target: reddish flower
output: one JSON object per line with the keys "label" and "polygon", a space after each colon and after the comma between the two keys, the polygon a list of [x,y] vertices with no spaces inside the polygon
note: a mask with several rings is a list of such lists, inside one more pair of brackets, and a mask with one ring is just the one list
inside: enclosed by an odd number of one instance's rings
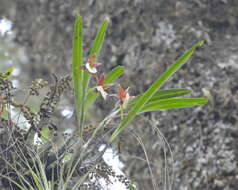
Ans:
{"label": "reddish flower", "polygon": [[105,79],[104,75],[102,75],[97,78],[97,82],[96,85],[98,86],[102,86],[105,91],[107,89],[110,88],[111,84],[109,84],[105,85],[104,82],[105,84]]}
{"label": "reddish flower", "polygon": [[95,53],[94,55],[90,57],[85,65],[79,67],[79,69],[85,69],[91,74],[96,74],[97,72],[96,66],[97,67],[101,65],[101,63],[95,63],[97,58]]}
{"label": "reddish flower", "polygon": [[104,99],[106,100],[107,94],[108,96],[107,92],[104,91],[112,86],[110,85],[112,84],[105,84],[105,79],[104,75],[100,75],[102,76],[97,77],[99,76],[96,76],[97,80],[96,87],[97,91],[99,91]]}
{"label": "reddish flower", "polygon": [[120,103],[124,109],[126,107],[130,99],[130,96],[128,90],[129,92],[129,86],[125,91],[120,85],[119,83],[118,88],[117,98],[119,99]]}

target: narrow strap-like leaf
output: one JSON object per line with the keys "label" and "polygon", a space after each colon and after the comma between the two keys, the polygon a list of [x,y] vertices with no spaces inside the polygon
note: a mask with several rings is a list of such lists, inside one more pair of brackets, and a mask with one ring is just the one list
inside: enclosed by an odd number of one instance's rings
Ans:
{"label": "narrow strap-like leaf", "polygon": [[153,96],[164,84],[164,83],[170,79],[172,75],[182,67],[182,65],[186,63],[193,54],[196,49],[197,48],[203,45],[204,41],[200,41],[191,48],[186,52],[177,60],[151,85],[149,89],[147,89],[145,93],[136,101],[135,106],[132,107],[128,114],[121,122],[118,127],[114,132],[110,138],[109,140],[110,142],[114,141],[117,136],[123,131],[131,120],[139,113],[141,109]]}
{"label": "narrow strap-like leaf", "polygon": [[[83,20],[81,16],[80,15],[76,15],[75,25],[74,28],[73,41],[72,60],[72,76],[74,88],[75,103],[77,118],[79,121],[81,114],[82,110],[83,94],[83,78],[84,72],[83,70],[79,70],[79,67],[83,65]],[[83,131],[82,130],[80,126],[78,126],[78,132],[80,133]]]}
{"label": "narrow strap-like leaf", "polygon": [[[149,101],[153,101],[163,99],[172,98],[181,96],[192,93],[192,90],[188,89],[180,88],[173,88],[175,89],[164,90],[160,90],[153,95]],[[143,95],[138,95],[140,96],[136,96],[132,101],[130,101],[127,107],[128,108],[135,104],[135,102]]]}
{"label": "narrow strap-like leaf", "polygon": [[90,56],[91,56],[95,54],[97,55],[99,54],[104,41],[107,29],[109,23],[109,19],[108,18],[104,19],[104,20],[99,30],[93,43],[93,45],[91,49],[89,57]]}
{"label": "narrow strap-like leaf", "polygon": [[165,99],[153,101],[150,102],[144,106],[143,107],[140,112],[140,113],[152,111],[164,110],[173,109],[183,108],[195,106],[201,105],[207,103],[208,99],[204,98],[168,98],[170,99]]}
{"label": "narrow strap-like leaf", "polygon": [[122,66],[117,66],[117,67],[113,69],[113,70],[108,73],[105,79],[105,84],[109,84],[121,76],[124,72],[124,67]]}

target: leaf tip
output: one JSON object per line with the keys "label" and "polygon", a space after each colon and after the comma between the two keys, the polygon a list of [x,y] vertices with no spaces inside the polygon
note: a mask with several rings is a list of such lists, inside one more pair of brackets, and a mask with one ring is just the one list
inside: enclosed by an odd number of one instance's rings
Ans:
{"label": "leaf tip", "polygon": [[203,41],[199,41],[196,45],[196,47],[200,47],[204,45],[205,41],[206,40],[201,40]]}
{"label": "leaf tip", "polygon": [[105,22],[110,23],[110,17],[108,16],[106,16],[104,20]]}
{"label": "leaf tip", "polygon": [[209,99],[208,98],[204,98],[203,104],[204,104],[208,103]]}

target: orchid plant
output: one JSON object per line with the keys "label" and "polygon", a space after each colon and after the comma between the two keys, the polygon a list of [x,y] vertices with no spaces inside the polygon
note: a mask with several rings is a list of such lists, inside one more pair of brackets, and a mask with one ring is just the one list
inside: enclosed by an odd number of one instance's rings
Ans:
{"label": "orchid plant", "polygon": [[[111,71],[106,75],[98,71],[98,67],[103,65],[97,61],[100,55],[100,51],[104,41],[106,31],[109,23],[108,19],[104,20],[96,36],[86,64],[83,64],[83,25],[82,27],[83,20],[80,15],[76,15],[73,46],[73,62],[72,67],[75,101],[75,108],[77,113],[78,125],[78,134],[83,138],[84,129],[86,117],[85,113],[93,104],[97,98],[101,96],[106,101],[112,97],[116,97],[115,106],[109,114],[99,125],[95,127],[90,139],[85,144],[84,148],[87,148],[96,136],[97,133],[105,128],[107,124],[108,124],[121,113],[121,120],[116,128],[107,141],[109,144],[116,140],[128,126],[131,121],[138,115],[147,112],[183,108],[201,105],[207,103],[207,98],[181,98],[180,96],[186,95],[192,93],[192,90],[179,88],[180,89],[175,89],[161,90],[161,88],[190,58],[194,54],[195,50],[203,45],[205,41],[200,41],[193,46],[174,62],[162,75],[157,78],[146,91],[141,94],[132,97],[129,93],[129,87],[123,88],[121,84],[115,84],[115,80],[122,75],[124,71],[124,67],[118,66]],[[96,79],[95,87],[91,88],[89,86],[89,81],[91,78]],[[108,92],[108,88],[114,88],[117,92],[115,95]],[[133,190],[136,188],[130,183],[129,189]]]}
{"label": "orchid plant", "polygon": [[[41,105],[38,113],[32,112],[29,107],[15,102],[9,97],[0,95],[0,117],[6,124],[11,123],[6,120],[11,117],[4,117],[4,112],[9,111],[6,105],[10,103],[11,106],[19,108],[25,117],[30,121],[31,125],[30,129],[23,136],[24,143],[19,145],[19,158],[24,157],[20,163],[22,168],[27,164],[26,172],[22,174],[16,168],[12,168],[20,180],[21,184],[8,176],[0,175],[16,185],[21,189],[55,189],[53,187],[63,190],[69,189],[70,181],[76,170],[82,168],[86,171],[75,184],[71,189],[78,189],[93,171],[95,175],[104,176],[113,176],[114,174],[110,169],[105,171],[101,170],[94,165],[88,169],[88,163],[86,158],[90,157],[88,149],[103,130],[108,127],[111,122],[115,120],[117,125],[114,129],[110,129],[109,136],[103,137],[106,138],[107,145],[104,150],[120,136],[134,118],[140,114],[147,112],[190,107],[205,104],[208,100],[205,98],[181,98],[181,96],[192,93],[192,90],[180,88],[163,90],[161,88],[190,58],[194,54],[195,50],[203,45],[203,41],[198,42],[177,59],[162,75],[157,78],[145,92],[137,95],[130,95],[130,87],[123,87],[115,81],[124,73],[124,66],[117,66],[108,73],[101,72],[102,63],[98,62],[101,50],[110,19],[105,19],[97,33],[86,63],[84,63],[83,54],[83,19],[80,15],[76,15],[73,38],[72,59],[72,76],[65,76],[58,81],[55,86],[50,89]],[[36,125],[39,129],[51,116],[64,90],[70,86],[70,81],[73,81],[73,88],[77,126],[72,138],[58,139],[57,134],[49,135],[49,131],[53,131],[58,128],[52,123],[48,123],[50,127],[48,131],[36,129]],[[88,125],[90,117],[87,117],[87,113],[92,107],[96,99],[101,97],[107,102],[110,98],[115,100],[115,105],[107,116],[97,125],[92,124]],[[4,73],[0,73],[0,92],[7,90],[4,86],[9,84],[8,79],[14,69],[10,68]],[[45,81],[40,80],[33,82],[28,95],[39,95],[38,90],[46,85]],[[52,171],[52,176],[55,168],[60,169],[59,176],[51,178],[49,183],[48,171]],[[42,141],[42,145],[35,145],[33,141],[35,135],[39,135]],[[126,182],[127,187],[131,190],[136,190],[133,184]],[[29,174],[33,180],[32,184],[27,181]],[[56,147],[56,141],[61,143],[63,146]],[[103,152],[99,154],[98,158],[102,158]],[[35,168],[30,168],[33,162]],[[25,147],[24,142],[30,143]],[[91,132],[89,138],[87,136],[89,131]],[[25,157],[25,152],[28,152],[27,157]],[[7,160],[4,161],[11,166]],[[74,146],[71,152],[71,145]],[[39,121],[34,121],[37,119],[42,119]],[[126,181],[123,177],[121,181]],[[91,88],[90,84],[94,84]],[[89,150],[96,150],[92,148]]]}
{"label": "orchid plant", "polygon": [[[97,97],[101,95],[106,102],[108,97],[116,97],[119,103],[119,110],[124,111],[124,116],[116,129],[108,140],[111,143],[121,134],[131,121],[138,115],[145,112],[154,111],[158,111],[170,109],[184,108],[201,105],[207,102],[207,98],[179,98],[177,97],[191,93],[193,91],[186,89],[176,89],[162,90],[160,89],[173,75],[177,71],[188,61],[198,47],[202,46],[204,42],[200,41],[187,51],[179,58],[143,93],[132,97],[129,93],[129,88],[123,89],[120,84],[114,85],[110,83],[115,80],[124,73],[124,67],[118,66],[106,75],[99,73],[97,68],[103,64],[97,62],[109,22],[108,18],[104,20],[99,30],[95,39],[86,64],[83,64],[83,37],[82,33],[83,28],[82,26],[83,20],[81,16],[77,14],[75,25],[73,47],[73,60],[72,69],[74,86],[75,102],[75,108],[77,113],[77,117],[79,121],[78,130],[79,134],[82,136],[85,118],[86,107],[92,106]],[[90,78],[96,78],[96,93],[89,88],[89,82]],[[113,86],[117,88],[117,94],[110,94],[106,91]]]}

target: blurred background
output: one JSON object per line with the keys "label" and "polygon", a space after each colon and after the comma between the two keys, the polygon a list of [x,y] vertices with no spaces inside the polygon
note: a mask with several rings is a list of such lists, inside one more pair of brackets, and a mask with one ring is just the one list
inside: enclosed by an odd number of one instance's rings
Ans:
{"label": "blurred background", "polygon": [[[13,81],[14,86],[23,89],[30,84],[33,79],[40,78],[52,81],[52,73],[62,76],[70,72],[71,58],[72,34],[75,14],[80,13],[84,18],[84,49],[85,61],[97,29],[105,17],[109,17],[111,21],[99,61],[103,63],[106,73],[119,64],[125,66],[126,70],[120,82],[124,88],[130,86],[131,94],[135,95],[146,90],[153,81],[180,55],[198,41],[206,39],[206,45],[197,52],[190,63],[185,65],[163,88],[188,88],[194,91],[191,97],[209,97],[209,103],[203,106],[179,110],[149,113],[140,117],[129,127],[141,137],[146,149],[154,177],[161,190],[166,181],[165,174],[174,168],[174,190],[236,190],[238,186],[238,66],[238,0],[232,0],[113,0],[20,0],[0,0],[0,71],[14,66]],[[120,160],[126,165],[123,169],[127,176],[141,189],[152,189],[151,179],[143,150],[140,144],[136,142],[132,135],[124,134],[121,140]],[[173,152],[174,165],[171,164],[171,155],[164,152],[163,141],[155,134],[153,127],[158,128],[166,138]],[[96,120],[101,120],[109,110],[110,106],[101,101],[96,102],[95,114]],[[67,115],[65,108],[72,111],[71,100],[64,100],[60,108],[62,114]],[[22,95],[18,95],[19,101]]]}

